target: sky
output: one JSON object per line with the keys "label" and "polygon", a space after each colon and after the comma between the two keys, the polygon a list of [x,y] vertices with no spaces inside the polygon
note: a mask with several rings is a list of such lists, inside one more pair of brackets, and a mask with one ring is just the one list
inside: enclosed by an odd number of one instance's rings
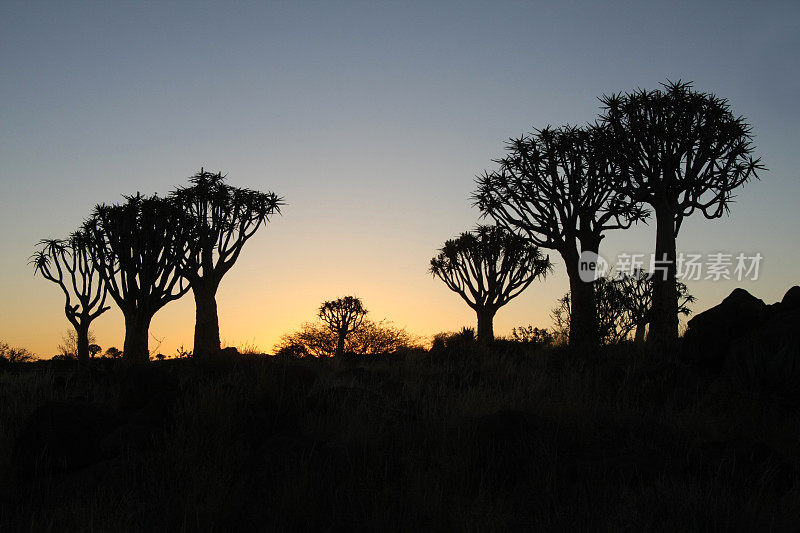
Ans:
{"label": "sky", "polygon": [[[545,125],[584,124],[597,118],[601,94],[659,86],[664,80],[691,80],[696,88],[728,99],[734,112],[752,123],[757,154],[769,170],[739,190],[729,217],[709,221],[696,214],[685,221],[677,240],[679,252],[763,254],[758,280],[688,281],[697,312],[717,304],[738,285],[771,304],[798,282],[800,131],[800,4],[787,2],[46,2],[4,0],[0,10],[0,340],[49,358],[69,328],[59,287],[35,275],[27,262],[39,239],[65,237],[79,226],[97,203],[113,203],[134,192],[166,194],[201,168],[224,172],[232,185],[276,192],[288,202],[282,213],[250,239],[236,265],[224,278],[217,296],[223,343],[270,350],[282,335],[315,318],[320,302],[349,294],[360,296],[374,319],[385,318],[422,337],[475,324],[475,316],[462,300],[427,272],[429,260],[444,241],[474,227],[481,215],[470,201],[475,176],[503,156],[506,139]],[[550,310],[568,288],[563,265],[551,252],[556,271],[498,311],[494,332],[507,335],[515,325],[551,326]],[[180,345],[191,348],[195,305],[190,294],[158,311],[151,326],[150,349],[172,356]],[[607,234],[600,255],[614,258],[621,252],[652,254],[655,235],[653,224]],[[95,321],[93,329],[102,348],[123,346],[123,315],[114,307]]]}

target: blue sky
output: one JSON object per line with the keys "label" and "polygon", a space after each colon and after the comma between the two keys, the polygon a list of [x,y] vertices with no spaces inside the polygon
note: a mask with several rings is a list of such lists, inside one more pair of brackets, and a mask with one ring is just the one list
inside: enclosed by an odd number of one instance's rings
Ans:
{"label": "blue sky", "polygon": [[[228,173],[231,184],[278,192],[289,202],[283,214],[255,237],[219,289],[222,337],[230,343],[252,342],[268,350],[280,335],[312,317],[320,301],[352,293],[361,296],[376,318],[386,317],[423,336],[475,322],[463,301],[426,273],[427,262],[444,240],[474,226],[479,215],[469,202],[474,176],[503,154],[504,140],[536,127],[592,121],[599,111],[597,97],[604,93],[654,87],[666,79],[693,80],[697,89],[728,97],[734,111],[752,122],[757,150],[770,170],[740,191],[730,218],[713,221],[689,218],[677,238],[680,251],[762,252],[764,259],[759,282],[690,282],[699,310],[715,304],[739,284],[770,303],[798,281],[798,226],[800,113],[795,99],[800,92],[800,8],[789,2],[481,2],[82,3],[5,1],[0,6],[0,218],[4,253],[0,257],[0,338],[50,356],[67,326],[58,288],[34,275],[26,262],[39,238],[67,236],[88,214],[95,203],[117,201],[121,194],[167,192],[202,167]],[[560,263],[553,277],[532,287],[498,314],[495,330],[502,335],[518,324],[549,325],[548,311],[568,287]],[[190,296],[163,309],[150,330],[165,354],[192,340],[193,303]],[[654,227],[609,234],[600,253],[611,256],[622,250],[652,252]],[[122,316],[114,309],[97,321],[98,340],[103,347],[122,344]]]}

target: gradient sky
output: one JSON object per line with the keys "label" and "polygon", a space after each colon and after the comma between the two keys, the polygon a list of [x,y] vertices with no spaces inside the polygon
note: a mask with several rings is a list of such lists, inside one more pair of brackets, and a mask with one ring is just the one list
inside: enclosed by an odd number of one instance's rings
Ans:
{"label": "gradient sky", "polygon": [[[730,217],[710,222],[694,216],[685,222],[678,239],[679,251],[761,252],[764,257],[759,281],[690,282],[698,311],[714,305],[739,285],[771,304],[798,281],[800,132],[800,5],[795,2],[507,2],[318,2],[312,3],[0,2],[0,322],[0,339],[50,357],[68,326],[59,288],[34,274],[27,261],[40,237],[65,237],[79,225],[97,202],[117,202],[123,193],[166,193],[202,167],[227,173],[230,184],[277,192],[289,202],[283,213],[253,238],[218,292],[222,339],[229,345],[253,344],[268,351],[282,334],[313,318],[321,301],[349,294],[360,295],[374,319],[387,318],[421,336],[475,324],[474,314],[458,297],[426,272],[429,260],[445,240],[476,224],[479,213],[469,205],[474,176],[503,154],[504,141],[534,127],[593,121],[601,93],[656,87],[666,79],[694,80],[696,88],[728,98],[734,111],[753,123],[757,150],[770,170],[740,190]],[[494,329],[506,335],[514,325],[550,326],[549,310],[568,287],[562,263],[553,274],[499,311]],[[151,325],[151,348],[169,354],[192,343],[194,303],[190,295],[161,309]],[[600,253],[608,257],[620,251],[652,252],[654,226],[608,234]],[[123,347],[122,315],[114,308],[94,323],[99,345]]]}

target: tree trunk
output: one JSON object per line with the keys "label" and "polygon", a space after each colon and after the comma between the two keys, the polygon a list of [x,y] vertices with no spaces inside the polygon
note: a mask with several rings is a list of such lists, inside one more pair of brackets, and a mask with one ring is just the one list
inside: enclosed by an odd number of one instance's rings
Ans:
{"label": "tree trunk", "polygon": [[215,296],[218,284],[201,282],[192,285],[196,306],[196,320],[194,334],[194,341],[193,356],[199,358],[206,357],[218,353],[221,349],[217,306]]}
{"label": "tree trunk", "polygon": [[636,325],[634,340],[635,344],[640,345],[644,344],[645,340],[645,335],[647,324],[647,322],[643,322]]}
{"label": "tree trunk", "polygon": [[653,287],[653,299],[650,329],[647,340],[649,345],[662,351],[673,351],[677,343],[679,322],[678,315],[678,300],[676,280],[676,241],[674,215],[667,205],[655,207],[657,230],[655,251],[656,255],[656,268],[654,272]]}
{"label": "tree trunk", "polygon": [[486,346],[494,341],[493,324],[493,320],[496,313],[496,309],[488,308],[480,308],[476,310],[478,323],[477,334],[477,340],[481,345]]}
{"label": "tree trunk", "polygon": [[126,329],[124,342],[123,357],[126,361],[134,363],[147,363],[149,360],[149,327],[152,316],[132,312],[125,316],[125,325]]}
{"label": "tree trunk", "polygon": [[561,254],[566,266],[570,287],[570,302],[571,308],[569,338],[569,345],[579,350],[594,349],[599,344],[598,337],[598,320],[593,283],[582,281],[580,276],[579,255],[576,249]]}
{"label": "tree trunk", "polygon": [[342,356],[344,352],[345,339],[348,331],[341,331],[341,329],[338,333],[337,343],[336,350],[334,355],[338,357]]}
{"label": "tree trunk", "polygon": [[90,360],[88,333],[89,333],[89,324],[81,320],[76,328],[77,342],[77,357],[79,362],[84,363]]}

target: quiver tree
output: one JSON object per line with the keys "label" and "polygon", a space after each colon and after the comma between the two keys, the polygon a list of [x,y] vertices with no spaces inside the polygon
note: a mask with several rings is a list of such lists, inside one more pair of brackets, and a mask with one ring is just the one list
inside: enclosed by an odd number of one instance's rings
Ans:
{"label": "quiver tree", "polygon": [[569,340],[570,345],[583,348],[597,345],[597,316],[591,277],[583,280],[580,274],[581,253],[589,252],[596,254],[606,231],[627,228],[633,223],[646,217],[646,212],[634,204],[624,191],[621,172],[613,157],[613,141],[609,129],[595,126],[546,128],[509,141],[505,158],[494,161],[500,165],[497,170],[477,176],[477,188],[472,198],[484,215],[492,218],[512,231],[523,234],[535,245],[557,251],[563,259],[569,280],[571,298]]}
{"label": "quiver tree", "polygon": [[124,359],[133,362],[147,362],[149,358],[148,340],[150,323],[155,313],[168,303],[183,296],[189,289],[189,284],[178,272],[179,261],[187,254],[188,240],[181,225],[181,214],[173,204],[158,196],[144,197],[139,194],[129,197],[121,204],[96,206],[91,218],[83,225],[90,244],[92,259],[105,283],[108,291],[123,313],[125,322]]}
{"label": "quiver tree", "polygon": [[65,295],[65,314],[76,333],[76,354],[79,361],[84,362],[89,360],[91,353],[89,333],[91,322],[110,308],[104,305],[107,295],[106,287],[92,259],[90,243],[85,231],[77,231],[65,240],[48,239],[40,241],[39,248],[30,260],[36,272],[40,273],[46,279],[57,284]]}
{"label": "quiver tree", "polygon": [[430,260],[430,272],[441,279],[449,289],[455,292],[476,312],[478,321],[478,341],[486,345],[494,339],[493,322],[497,310],[525,290],[534,280],[545,275],[552,268],[548,257],[542,255],[537,247],[524,238],[509,231],[501,226],[478,226],[475,231],[462,233],[458,238],[446,241],[439,254]]}
{"label": "quiver tree", "polygon": [[679,82],[662,84],[663,88],[651,91],[643,90],[601,97],[605,109],[600,121],[612,130],[615,138],[615,157],[625,176],[625,191],[633,200],[652,206],[656,220],[656,238],[655,251],[657,268],[654,285],[652,320],[648,342],[668,350],[676,344],[678,333],[678,303],[676,281],[676,241],[683,219],[697,211],[710,219],[720,217],[729,210],[733,191],[765,168],[752,155],[754,151],[750,126],[744,119],[733,114],[727,101],[712,94],[694,91],[691,84]]}
{"label": "quiver tree", "polygon": [[238,258],[246,242],[274,214],[279,213],[283,200],[271,192],[267,193],[229,186],[221,173],[212,173],[202,170],[190,178],[191,186],[176,189],[169,197],[184,214],[184,224],[190,246],[180,262],[180,272],[190,283],[196,303],[196,318],[193,355],[203,357],[220,351],[220,336],[216,294],[222,278],[232,267]]}
{"label": "quiver tree", "polygon": [[352,296],[348,296],[325,302],[319,307],[318,316],[337,337],[335,355],[340,356],[344,353],[345,341],[349,334],[360,327],[368,311],[364,308],[360,299]]}

